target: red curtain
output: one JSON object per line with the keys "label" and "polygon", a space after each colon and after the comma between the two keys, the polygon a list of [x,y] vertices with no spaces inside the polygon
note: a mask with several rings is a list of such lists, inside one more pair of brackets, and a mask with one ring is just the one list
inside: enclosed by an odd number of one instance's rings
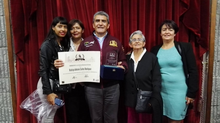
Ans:
{"label": "red curtain", "polygon": [[[191,42],[195,51],[200,78],[200,87],[201,89],[202,59],[202,54],[208,51],[209,37],[209,0],[134,0],[11,0],[11,6],[12,26],[15,50],[16,57],[17,79],[17,123],[36,123],[36,119],[27,111],[20,109],[19,105],[28,95],[36,89],[36,85],[39,78],[38,74],[39,66],[39,49],[48,31],[50,25],[54,17],[59,16],[65,16],[68,20],[73,19],[79,19],[84,23],[85,29],[84,37],[89,36],[93,30],[92,23],[93,16],[96,11],[102,10],[108,13],[110,17],[110,26],[109,33],[119,39],[122,43],[126,52],[130,50],[128,43],[129,35],[136,30],[141,30],[146,38],[146,47],[149,51],[152,46],[162,43],[158,28],[161,22],[165,19],[172,19],[179,25],[180,29],[176,37],[176,40],[187,42]],[[192,110],[186,118],[185,122],[190,123],[198,123],[200,120],[200,116],[195,104],[194,110]],[[198,104],[198,100],[200,95],[199,91],[196,104]],[[62,119],[59,123],[63,123]]]}

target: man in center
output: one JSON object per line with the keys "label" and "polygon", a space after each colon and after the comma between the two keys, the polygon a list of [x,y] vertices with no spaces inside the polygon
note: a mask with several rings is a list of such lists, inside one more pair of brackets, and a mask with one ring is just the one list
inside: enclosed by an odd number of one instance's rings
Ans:
{"label": "man in center", "polygon": [[[94,14],[93,19],[93,24],[94,32],[82,42],[81,43],[78,49],[78,51],[100,51],[101,57],[100,59],[101,65],[110,65],[117,66],[121,68],[125,71],[127,70],[127,66],[125,54],[122,45],[118,39],[110,35],[107,30],[109,29],[110,25],[109,20],[109,16],[106,12],[102,11],[99,11]],[[85,83],[85,91],[86,99],[88,103],[90,111],[91,118],[93,123],[118,123],[117,112],[118,114],[118,107],[120,91],[119,90],[119,84],[120,80],[115,79],[113,75],[111,79],[100,78],[100,83]]]}

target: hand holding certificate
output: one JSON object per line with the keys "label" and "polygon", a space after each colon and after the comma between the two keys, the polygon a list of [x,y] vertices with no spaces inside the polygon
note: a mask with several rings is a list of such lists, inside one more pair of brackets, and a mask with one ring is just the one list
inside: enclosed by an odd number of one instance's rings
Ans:
{"label": "hand holding certificate", "polygon": [[99,83],[100,81],[100,51],[78,51],[76,52],[58,52],[58,58],[64,62],[64,66],[60,68],[59,69],[59,74],[60,84],[67,84],[83,82],[92,82]]}

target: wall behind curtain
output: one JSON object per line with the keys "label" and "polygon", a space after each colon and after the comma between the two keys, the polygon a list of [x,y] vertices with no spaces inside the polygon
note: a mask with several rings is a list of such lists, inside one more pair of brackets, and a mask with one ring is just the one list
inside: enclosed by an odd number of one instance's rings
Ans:
{"label": "wall behind curtain", "polygon": [[[36,123],[35,118],[28,112],[19,108],[20,103],[32,92],[36,89],[36,85],[39,78],[38,74],[39,66],[39,49],[48,31],[50,25],[54,17],[58,16],[62,16],[68,19],[80,19],[84,24],[85,28],[84,37],[89,36],[93,30],[92,23],[93,16],[95,12],[102,10],[108,13],[110,17],[110,26],[109,33],[119,39],[122,43],[126,52],[130,50],[128,43],[129,36],[133,31],[140,30],[142,31],[146,38],[146,47],[148,51],[153,46],[162,43],[158,28],[161,22],[165,19],[172,19],[177,23],[180,29],[176,36],[176,40],[192,43],[196,56],[200,79],[200,86],[201,84],[201,74],[202,70],[201,59],[204,52],[208,51],[209,35],[209,0],[142,0],[11,0],[11,11],[13,32],[16,57],[17,79],[17,123]],[[197,112],[197,106],[194,106],[194,109],[190,111],[189,115],[186,118],[185,122],[189,123],[194,122],[199,122],[199,112]],[[196,103],[197,104],[200,95],[199,91]],[[57,122],[63,123],[58,118]]]}

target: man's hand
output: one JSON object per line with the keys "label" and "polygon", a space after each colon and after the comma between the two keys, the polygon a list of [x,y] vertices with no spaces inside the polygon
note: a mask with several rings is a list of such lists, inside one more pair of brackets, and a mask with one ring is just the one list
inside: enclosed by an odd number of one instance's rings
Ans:
{"label": "man's hand", "polygon": [[119,61],[117,67],[121,67],[120,68],[124,69],[125,72],[125,70],[124,66],[120,65],[122,64],[121,60],[120,63]]}

